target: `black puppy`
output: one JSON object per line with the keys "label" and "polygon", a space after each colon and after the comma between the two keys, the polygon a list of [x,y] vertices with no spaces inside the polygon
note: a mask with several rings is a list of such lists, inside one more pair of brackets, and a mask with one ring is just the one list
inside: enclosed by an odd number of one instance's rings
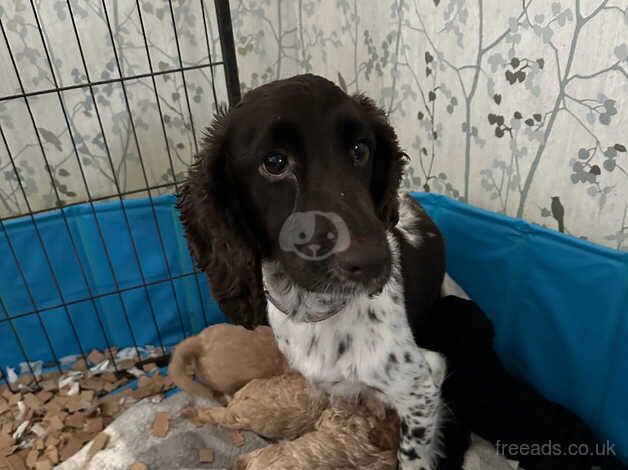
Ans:
{"label": "black puppy", "polygon": [[[601,447],[590,430],[578,417],[561,406],[544,398],[527,384],[508,373],[498,358],[493,347],[494,330],[491,323],[479,307],[473,302],[449,295],[437,301],[431,314],[415,331],[417,343],[424,347],[443,353],[448,361],[448,376],[442,388],[442,398],[455,413],[454,423],[450,423],[450,438],[445,441],[450,447],[449,453],[459,453],[460,447],[465,447],[468,443],[464,434],[454,434],[462,427],[468,427],[481,437],[496,445],[498,451],[507,457],[520,462],[521,466],[527,470],[588,470],[595,466],[605,469],[626,469],[614,456],[580,455],[568,455],[576,446],[584,444],[594,455]],[[528,455],[548,452],[531,452],[532,448],[551,442],[553,451],[548,455]],[[511,450],[526,448],[522,446],[528,446],[528,451],[511,454]]]}

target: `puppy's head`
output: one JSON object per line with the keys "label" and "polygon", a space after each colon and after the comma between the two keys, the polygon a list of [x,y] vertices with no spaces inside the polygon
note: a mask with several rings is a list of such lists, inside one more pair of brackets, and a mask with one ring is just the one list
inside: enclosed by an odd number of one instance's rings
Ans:
{"label": "puppy's head", "polygon": [[328,80],[312,75],[302,75],[268,84],[249,92],[237,106],[218,115],[207,133],[203,151],[198,155],[180,195],[179,205],[192,253],[209,277],[214,295],[225,312],[238,322],[249,326],[264,321],[265,314],[260,260],[277,261],[285,273],[302,288],[311,291],[347,295],[360,291],[371,293],[381,290],[390,273],[391,257],[385,232],[398,221],[398,191],[404,158],[395,134],[384,113],[369,99],[361,95],[350,97]]}

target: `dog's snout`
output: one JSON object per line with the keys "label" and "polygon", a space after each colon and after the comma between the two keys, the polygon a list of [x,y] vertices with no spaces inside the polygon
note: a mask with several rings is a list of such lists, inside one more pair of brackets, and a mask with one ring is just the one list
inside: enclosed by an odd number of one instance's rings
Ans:
{"label": "dog's snout", "polygon": [[352,242],[347,250],[334,254],[334,264],[337,275],[343,279],[355,282],[366,282],[381,276],[388,266],[390,255],[389,251],[384,243],[369,242],[357,243]]}

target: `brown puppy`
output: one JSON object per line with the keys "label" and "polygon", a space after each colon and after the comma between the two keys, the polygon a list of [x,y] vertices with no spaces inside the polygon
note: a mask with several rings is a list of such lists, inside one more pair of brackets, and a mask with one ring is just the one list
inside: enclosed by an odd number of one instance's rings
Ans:
{"label": "brown puppy", "polygon": [[307,432],[312,431],[323,410],[327,408],[329,403],[326,395],[312,392],[303,377],[295,372],[269,378],[252,380],[236,393],[226,407],[216,407],[199,410],[198,417],[200,421],[239,430],[243,429],[250,430],[265,438],[272,439],[293,439]]}
{"label": "brown puppy", "polygon": [[399,420],[394,412],[387,410],[378,402],[357,403],[343,400],[330,404],[326,396],[315,394],[301,375],[292,373],[276,377],[253,380],[237,392],[227,407],[218,407],[201,410],[197,416],[198,420],[230,429],[244,429],[251,430],[264,437],[284,440],[238,457],[233,465],[236,470],[265,470],[271,467],[275,470],[303,468],[328,469],[373,469],[384,470],[397,468],[396,454],[399,432]]}
{"label": "brown puppy", "polygon": [[323,470],[351,469],[370,470],[393,470],[397,468],[396,450],[399,430],[398,422],[393,419],[378,419],[362,406],[353,411],[349,407],[339,406],[325,410],[316,424],[316,430],[291,441],[285,441],[250,452],[239,457],[234,464],[234,470],[283,470],[303,468]]}
{"label": "brown puppy", "polygon": [[[169,376],[177,386],[189,393],[205,397],[215,398],[214,394],[232,394],[252,380],[258,378],[272,377],[283,373],[287,367],[286,360],[278,349],[271,328],[262,325],[252,330],[248,330],[243,327],[229,324],[217,324],[207,328],[197,335],[181,342],[175,349],[169,365]],[[194,381],[191,375],[195,375],[198,381]]]}

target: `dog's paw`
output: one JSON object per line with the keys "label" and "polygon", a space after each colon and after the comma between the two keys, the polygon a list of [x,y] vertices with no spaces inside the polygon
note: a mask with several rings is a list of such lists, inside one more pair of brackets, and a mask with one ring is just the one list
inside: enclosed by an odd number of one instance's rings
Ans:
{"label": "dog's paw", "polygon": [[218,426],[234,429],[239,429],[240,422],[238,418],[230,409],[221,407],[213,407],[199,410],[196,419],[201,422]]}

